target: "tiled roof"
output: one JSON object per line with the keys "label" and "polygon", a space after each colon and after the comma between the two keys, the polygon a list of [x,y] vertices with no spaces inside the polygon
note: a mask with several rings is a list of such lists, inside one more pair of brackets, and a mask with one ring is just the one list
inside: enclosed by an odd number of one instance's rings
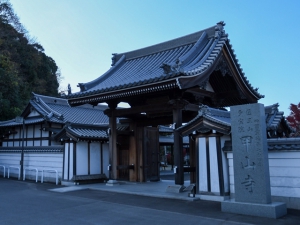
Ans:
{"label": "tiled roof", "polygon": [[[54,137],[56,140],[74,138],[72,139],[81,140],[90,140],[99,141],[108,140],[109,138],[108,133],[109,125],[108,123],[98,124],[88,125],[90,124],[75,124],[67,123]],[[117,124],[117,131],[122,131],[126,130],[129,126],[127,125]]]}
{"label": "tiled roof", "polygon": [[[267,144],[269,152],[270,151],[299,151],[300,149],[300,138],[270,138],[272,139],[267,139]],[[227,140],[226,142],[225,140],[224,147],[221,149],[226,152],[231,152],[232,150],[232,144],[231,140]]]}
{"label": "tiled roof", "polygon": [[[244,83],[254,96],[258,99],[263,97],[252,87],[242,71],[240,65],[229,42],[228,36],[225,32],[223,28],[225,24],[221,22],[216,25],[204,30],[179,38],[138,50],[120,54],[114,54],[112,67],[104,74],[91,82],[79,84],[81,92],[75,93],[65,97],[71,99],[98,95],[96,94],[108,93],[120,90],[128,90],[137,87],[144,87],[151,84],[158,84],[170,81],[174,82],[165,88],[174,88],[174,86],[181,88],[186,88],[192,84],[186,80],[186,78],[197,77],[197,83],[199,84],[206,81],[220,58],[222,48],[226,47],[233,57],[232,59],[236,65],[236,68]],[[149,92],[155,91],[154,89],[144,89]],[[132,95],[136,93],[131,92],[128,94]]]}
{"label": "tiled roof", "polygon": [[[46,152],[63,152],[63,146],[62,146],[56,145],[58,146],[24,146],[24,152],[27,153]],[[20,153],[22,150],[21,151],[20,147],[0,147],[0,153],[8,152],[12,153],[12,152],[16,153]]]}
{"label": "tiled roof", "polygon": [[267,140],[268,146],[269,151],[284,150],[300,150],[300,138],[284,138],[274,139],[272,138]]}
{"label": "tiled roof", "polygon": [[[174,136],[173,134],[169,136],[164,136],[160,135],[159,138],[159,143],[162,144],[174,144]],[[189,138],[188,136],[184,136],[183,139],[183,144],[189,144]]]}
{"label": "tiled roof", "polygon": [[174,129],[171,127],[160,125],[159,126],[159,132],[169,133],[173,133]]}
{"label": "tiled roof", "polygon": [[44,115],[47,119],[53,122],[62,123],[71,122],[69,123],[92,124],[97,124],[108,123],[108,118],[103,112],[108,106],[96,106],[94,107],[90,105],[84,105],[76,107],[71,107],[68,103],[66,99],[57,98],[45,96],[35,94],[30,102],[34,107],[37,111]]}
{"label": "tiled roof", "polygon": [[[193,119],[186,124],[176,129],[181,132],[189,129],[189,132],[196,131],[192,129],[197,123],[201,123],[200,129],[201,128],[206,131],[214,129],[216,130],[222,126],[223,132],[226,131],[230,132],[231,128],[231,123],[230,112],[228,111],[211,108],[207,106],[201,106],[199,109],[198,115]],[[267,131],[274,130],[276,131],[279,127],[282,122],[285,126],[285,129],[290,132],[293,130],[289,126],[285,119],[283,115],[285,113],[278,111],[279,104],[274,104],[269,106],[265,106],[266,127]]]}
{"label": "tiled roof", "polygon": [[[68,103],[66,99],[52,97],[40,95],[32,93],[32,97],[27,107],[22,114],[25,119],[25,124],[39,123],[46,120],[51,122],[65,124],[65,123],[94,124],[108,124],[108,118],[103,111],[108,108],[105,105],[101,106],[82,105],[77,107],[71,107]],[[18,123],[15,119],[7,121],[0,121],[0,127],[15,126],[21,125],[21,123]],[[36,110],[39,114],[39,116],[27,117],[26,113],[28,108],[29,111]]]}
{"label": "tiled roof", "polygon": [[231,127],[230,116],[230,112],[224,110],[212,108],[204,105],[200,107],[199,106],[199,111],[197,116],[186,124],[178,128],[177,129],[177,130],[185,135],[187,135],[193,132],[193,131],[206,132],[210,130],[216,130],[220,132],[228,134],[229,132],[230,134]]}
{"label": "tiled roof", "polygon": [[91,128],[86,128],[74,127],[70,126],[66,128],[66,131],[73,135],[79,139],[108,139],[107,130],[107,128],[99,128],[93,127],[95,128],[89,127]]}
{"label": "tiled roof", "polygon": [[285,125],[289,130],[291,133],[292,129],[289,125],[285,119],[284,114],[284,112],[278,110],[279,104],[277,103],[269,106],[267,106],[265,107],[265,111],[266,121],[267,130],[276,130],[279,126],[282,121],[283,121]]}
{"label": "tiled roof", "polygon": [[[20,126],[22,123],[17,122],[14,118],[13,120],[4,121],[0,121],[0,127],[7,127],[16,126]],[[34,124],[39,123],[43,121],[44,121],[44,119],[40,117],[29,117],[31,118],[26,118],[24,121],[25,124]]]}

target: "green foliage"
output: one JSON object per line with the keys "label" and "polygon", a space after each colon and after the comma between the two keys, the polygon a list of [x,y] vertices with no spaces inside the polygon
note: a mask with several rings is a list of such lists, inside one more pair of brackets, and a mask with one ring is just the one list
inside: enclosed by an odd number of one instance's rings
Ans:
{"label": "green foliage", "polygon": [[58,68],[54,60],[46,55],[43,48],[40,44],[33,41],[29,37],[26,30],[19,21],[17,15],[15,15],[11,5],[8,0],[0,0],[0,121],[14,118],[20,114],[30,99],[31,92],[35,92],[42,95],[57,96],[59,83],[58,82],[59,77]]}

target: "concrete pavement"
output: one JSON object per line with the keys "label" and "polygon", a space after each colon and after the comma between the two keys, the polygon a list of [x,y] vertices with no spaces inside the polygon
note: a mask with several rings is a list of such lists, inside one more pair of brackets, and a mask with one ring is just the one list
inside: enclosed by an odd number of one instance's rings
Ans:
{"label": "concrete pavement", "polygon": [[300,224],[300,212],[296,210],[289,210],[288,215],[276,220],[272,219],[226,213],[221,212],[220,202],[205,201],[201,200],[193,201],[187,196],[187,192],[179,193],[166,193],[165,191],[167,184],[173,184],[173,181],[164,180],[160,182],[134,183],[122,182],[120,185],[111,187],[104,184],[94,184],[65,187],[47,183],[36,183],[29,181],[20,181],[0,178],[0,224],[113,224],[147,224],[214,224],[268,224],[273,225]]}

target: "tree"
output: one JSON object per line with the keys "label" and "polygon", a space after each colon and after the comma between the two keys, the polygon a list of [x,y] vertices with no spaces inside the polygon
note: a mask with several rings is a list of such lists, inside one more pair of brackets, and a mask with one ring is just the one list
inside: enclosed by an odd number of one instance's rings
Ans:
{"label": "tree", "polygon": [[35,39],[31,38],[26,30],[20,22],[18,17],[14,12],[12,6],[8,0],[0,0],[0,121],[14,118],[21,113],[31,97],[31,93],[35,92],[39,94],[53,96],[58,96],[59,81],[61,76],[55,61],[44,53],[44,49],[41,44],[37,43]]}
{"label": "tree", "polygon": [[299,137],[300,135],[300,103],[296,104],[293,104],[291,103],[289,108],[291,111],[290,115],[286,118],[290,126],[296,130],[292,133],[291,132],[291,136],[295,137]]}

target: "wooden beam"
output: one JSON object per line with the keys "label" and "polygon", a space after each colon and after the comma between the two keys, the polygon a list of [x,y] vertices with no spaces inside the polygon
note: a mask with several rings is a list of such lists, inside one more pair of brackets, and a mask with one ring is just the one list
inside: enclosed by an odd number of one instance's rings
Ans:
{"label": "wooden beam", "polygon": [[196,88],[191,88],[186,90],[186,92],[191,93],[197,96],[201,96],[208,97],[212,98],[213,97],[215,93],[213,92],[201,89],[198,87],[194,87]]}
{"label": "wooden beam", "polygon": [[[114,113],[115,116],[118,117],[124,117],[136,114],[146,113],[157,112],[165,112],[172,111],[172,110],[168,104],[164,103],[165,104],[150,105],[146,105],[138,106],[130,108],[116,109]],[[109,109],[108,109],[103,112],[108,116],[111,110]]]}
{"label": "wooden beam", "polygon": [[240,96],[240,92],[239,94],[238,90],[228,90],[230,91],[222,92],[215,93],[215,95],[214,99],[227,99],[225,98]]}

